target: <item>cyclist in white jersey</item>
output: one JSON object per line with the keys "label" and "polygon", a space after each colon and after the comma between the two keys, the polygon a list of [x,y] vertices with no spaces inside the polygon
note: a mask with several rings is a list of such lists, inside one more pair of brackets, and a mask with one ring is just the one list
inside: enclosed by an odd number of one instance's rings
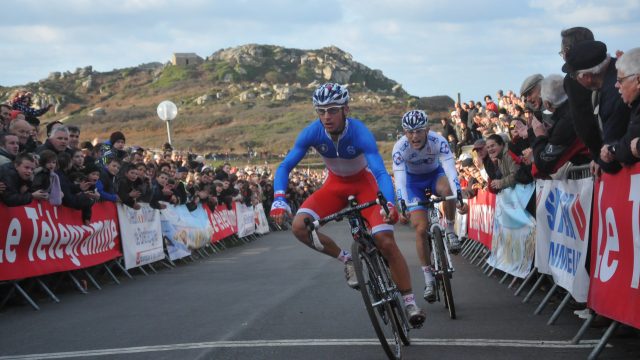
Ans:
{"label": "cyclist in white jersey", "polygon": [[[455,159],[449,147],[447,140],[437,133],[430,131],[427,115],[423,110],[413,110],[404,114],[402,121],[402,126],[406,134],[395,143],[392,153],[393,168],[398,202],[402,199],[408,203],[426,200],[425,188],[430,190],[434,194],[438,196],[449,196],[455,193],[461,200],[461,191],[455,164]],[[424,297],[426,301],[431,303],[436,300],[435,285],[430,259],[425,256],[424,245],[426,238],[426,233],[429,222],[425,208],[421,206],[409,207],[407,215],[416,231],[416,246],[425,279],[425,288]],[[444,203],[445,216],[446,220],[446,237],[449,243],[450,252],[456,254],[460,251],[461,246],[458,238],[454,231],[455,207],[462,213],[467,211],[466,205],[456,204],[456,200],[451,200]]]}

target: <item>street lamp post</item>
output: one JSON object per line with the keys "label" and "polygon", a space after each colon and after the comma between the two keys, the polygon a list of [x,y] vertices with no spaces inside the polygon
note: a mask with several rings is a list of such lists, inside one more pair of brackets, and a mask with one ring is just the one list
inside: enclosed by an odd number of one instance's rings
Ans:
{"label": "street lamp post", "polygon": [[169,144],[172,145],[171,130],[171,122],[176,118],[178,111],[177,107],[172,101],[166,100],[160,103],[157,108],[157,113],[160,119],[166,122],[167,129],[168,139]]}

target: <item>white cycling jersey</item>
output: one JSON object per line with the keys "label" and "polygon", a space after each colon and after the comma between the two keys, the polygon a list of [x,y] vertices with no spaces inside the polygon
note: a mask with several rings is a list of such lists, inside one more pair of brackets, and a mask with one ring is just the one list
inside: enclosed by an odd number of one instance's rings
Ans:
{"label": "white cycling jersey", "polygon": [[403,199],[408,200],[406,181],[407,176],[418,176],[430,174],[442,166],[450,184],[453,194],[456,194],[460,189],[457,172],[455,166],[455,158],[446,139],[433,131],[429,131],[425,144],[421,149],[413,149],[410,144],[408,138],[404,136],[398,140],[394,146],[392,154],[394,175],[396,188],[396,193],[398,200]]}

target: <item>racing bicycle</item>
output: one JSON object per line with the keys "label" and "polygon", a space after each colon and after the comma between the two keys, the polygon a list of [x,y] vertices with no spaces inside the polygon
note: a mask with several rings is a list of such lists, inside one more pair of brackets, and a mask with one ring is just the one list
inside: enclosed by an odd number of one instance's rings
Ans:
{"label": "racing bicycle", "polygon": [[461,195],[454,195],[443,197],[434,196],[428,188],[426,191],[426,200],[406,204],[404,200],[400,200],[400,206],[402,213],[406,216],[407,207],[422,206],[426,208],[427,215],[430,225],[427,231],[426,243],[423,247],[426,253],[424,258],[430,258],[434,268],[434,274],[436,285],[436,298],[438,302],[444,300],[444,305],[448,310],[451,320],[456,318],[455,307],[451,283],[452,278],[455,270],[448,250],[448,242],[444,240],[445,230],[441,224],[442,214],[440,210],[435,205],[443,201],[454,200],[462,202]]}
{"label": "racing bicycle", "polygon": [[390,359],[398,360],[402,358],[402,345],[410,345],[409,330],[410,326],[405,311],[404,302],[397,286],[392,279],[388,264],[386,260],[376,247],[367,222],[361,214],[361,210],[379,204],[389,213],[384,196],[378,192],[377,200],[358,204],[353,195],[348,197],[349,206],[338,212],[318,220],[305,219],[305,224],[310,233],[310,237],[314,247],[318,250],[324,249],[315,230],[332,221],[340,221],[346,218],[348,222],[354,241],[351,248],[355,271],[358,282],[358,289],[362,296],[367,311],[377,336],[385,352]]}

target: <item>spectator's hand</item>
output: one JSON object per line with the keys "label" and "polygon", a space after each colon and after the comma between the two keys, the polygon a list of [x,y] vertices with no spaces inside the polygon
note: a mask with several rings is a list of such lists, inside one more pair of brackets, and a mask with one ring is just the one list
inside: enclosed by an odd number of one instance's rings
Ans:
{"label": "spectator's hand", "polygon": [[456,204],[456,207],[458,211],[458,213],[462,215],[467,214],[467,213],[469,209],[468,204],[464,203],[460,204],[458,201]]}
{"label": "spectator's hand", "polygon": [[624,53],[624,51],[620,50],[616,50],[616,58],[620,58]]}
{"label": "spectator's hand", "polygon": [[526,125],[519,121],[517,121],[515,126],[516,126],[515,130],[516,130],[519,136],[520,137],[524,139],[528,138],[528,128]]}
{"label": "spectator's hand", "polygon": [[599,165],[596,161],[591,161],[590,166],[591,173],[596,177],[600,177],[602,172]]}
{"label": "spectator's hand", "polygon": [[83,191],[87,191],[91,186],[92,185],[90,181],[81,181],[79,185],[80,189]]}
{"label": "spectator's hand", "polygon": [[137,210],[141,209],[141,205],[140,204],[136,202],[137,203],[134,203],[133,207],[136,211]]}
{"label": "spectator's hand", "polygon": [[133,190],[128,194],[131,198],[136,199],[141,196],[141,192],[137,190]]}
{"label": "spectator's hand", "polygon": [[542,136],[546,136],[547,134],[547,130],[544,125],[541,121],[534,117],[532,121],[532,127],[533,131],[536,136],[537,137]]}
{"label": "spectator's hand", "polygon": [[163,187],[162,191],[163,195],[168,196],[168,195],[172,195],[173,193],[173,192],[170,188],[166,187]]}
{"label": "spectator's hand", "polygon": [[291,211],[290,207],[286,201],[283,196],[278,196],[273,201],[269,216],[279,225],[281,225],[284,223],[285,217],[291,217]]}
{"label": "spectator's hand", "polygon": [[640,138],[637,137],[631,140],[630,149],[634,157],[639,158],[640,158],[640,152],[638,152],[637,145]]}
{"label": "spectator's hand", "polygon": [[384,222],[388,224],[395,224],[398,220],[399,216],[398,212],[395,207],[391,202],[387,202],[387,207],[389,211],[388,215],[383,208],[381,208],[380,213],[383,218]]}
{"label": "spectator's hand", "polygon": [[609,145],[605,144],[601,149],[600,157],[604,163],[610,163],[614,161],[616,159],[615,158],[614,154],[609,151]]}
{"label": "spectator's hand", "polygon": [[494,179],[496,180],[492,180],[490,184],[491,188],[495,190],[500,190],[502,187],[502,180],[498,179]]}
{"label": "spectator's hand", "polygon": [[100,198],[100,194],[94,191],[84,191],[85,195],[91,199],[96,200],[98,200]]}
{"label": "spectator's hand", "polygon": [[44,190],[38,190],[32,193],[32,198],[38,200],[44,200],[48,198],[48,193]]}
{"label": "spectator's hand", "polygon": [[0,193],[3,193],[6,189],[6,184],[2,182],[0,182]]}

